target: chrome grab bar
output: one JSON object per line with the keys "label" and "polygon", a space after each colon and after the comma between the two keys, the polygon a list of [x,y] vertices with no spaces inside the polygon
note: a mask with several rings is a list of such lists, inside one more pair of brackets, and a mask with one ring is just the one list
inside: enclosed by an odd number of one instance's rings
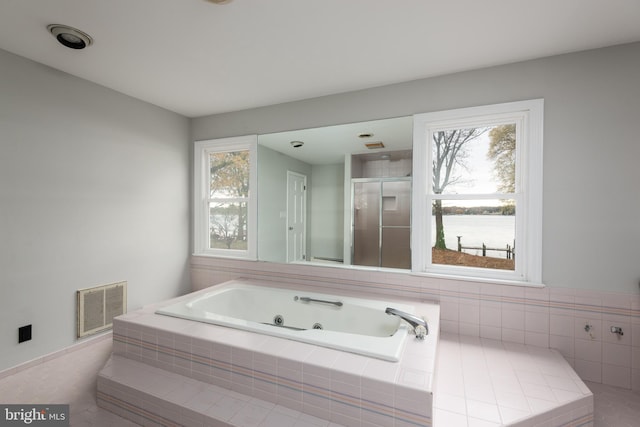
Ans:
{"label": "chrome grab bar", "polygon": [[331,301],[325,300],[315,299],[308,297],[301,297],[295,296],[293,301],[297,301],[299,300],[303,302],[309,303],[310,302],[315,302],[329,304],[334,305],[340,307],[344,304],[343,303],[339,301]]}

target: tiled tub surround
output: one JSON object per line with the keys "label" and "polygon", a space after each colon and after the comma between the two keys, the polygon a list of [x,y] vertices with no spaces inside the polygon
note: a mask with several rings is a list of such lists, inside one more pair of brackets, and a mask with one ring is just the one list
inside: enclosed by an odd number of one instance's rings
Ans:
{"label": "tiled tub surround", "polygon": [[[193,296],[187,296],[155,305],[121,316],[114,320],[114,354],[110,364],[121,363],[123,359],[142,363],[148,366],[226,389],[347,426],[432,426],[432,379],[434,370],[439,327],[437,318],[430,321],[430,334],[423,342],[410,336],[406,339],[400,362],[395,363],[341,351],[230,328],[154,314],[156,309]],[[127,409],[121,415],[126,416],[128,412],[133,420],[142,416],[149,421],[151,413],[144,408],[126,403],[132,399],[131,391],[117,386],[111,382],[113,366],[107,365],[100,375],[98,386],[99,403],[106,407],[120,401]],[[420,314],[423,303],[413,304]],[[163,411],[163,418],[171,415]]]}
{"label": "tiled tub surround", "polygon": [[[357,292],[367,295],[390,296],[404,298],[413,301],[435,301],[441,305],[441,330],[448,333],[472,336],[547,348],[557,349],[584,380],[640,391],[640,294],[623,294],[558,287],[530,288],[508,285],[473,283],[462,280],[442,279],[395,272],[244,261],[201,257],[192,257],[191,264],[192,287],[198,289],[242,276],[259,279],[277,279],[282,282],[303,283],[311,289],[319,287]],[[622,336],[610,332],[610,326],[620,326],[624,332]],[[584,330],[588,323],[591,327],[589,331]]]}
{"label": "tiled tub surround", "polygon": [[[555,350],[474,337],[445,334],[439,339],[433,408],[433,426],[438,427],[494,427],[503,426],[526,427],[585,427],[593,425],[593,395],[564,359]],[[100,373],[98,398],[102,407],[142,425],[171,425],[176,422],[186,426],[297,427],[341,427],[336,424],[253,397],[238,393],[124,357],[114,355]],[[393,427],[388,416],[373,420],[363,416],[357,424],[354,419],[345,420],[346,425]],[[405,421],[395,425],[406,426]]]}

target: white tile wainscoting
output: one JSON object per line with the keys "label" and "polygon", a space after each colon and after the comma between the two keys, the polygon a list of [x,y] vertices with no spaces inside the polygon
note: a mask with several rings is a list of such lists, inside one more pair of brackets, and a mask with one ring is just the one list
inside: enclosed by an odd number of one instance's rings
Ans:
{"label": "white tile wainscoting", "polygon": [[[624,294],[566,288],[533,288],[505,285],[476,283],[458,280],[432,278],[404,273],[319,266],[257,262],[203,257],[191,257],[191,272],[193,291],[240,277],[295,283],[300,286],[332,288],[366,294],[407,298],[422,302],[427,301],[439,302],[441,309],[441,328],[442,332],[557,349],[573,367],[583,380],[640,391],[640,294]],[[610,331],[612,326],[622,328],[623,336]]]}

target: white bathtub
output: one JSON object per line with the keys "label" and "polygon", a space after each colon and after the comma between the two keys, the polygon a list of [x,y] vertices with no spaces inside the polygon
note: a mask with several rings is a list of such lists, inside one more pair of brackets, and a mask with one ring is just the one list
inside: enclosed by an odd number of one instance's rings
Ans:
{"label": "white bathtub", "polygon": [[[410,305],[271,287],[254,285],[241,281],[234,281],[215,287],[210,291],[187,300],[158,309],[155,313],[230,327],[309,343],[395,362],[399,360],[405,340],[411,327],[398,317],[385,314],[385,308],[390,307],[421,316],[429,323],[429,313],[414,313],[414,307]],[[273,323],[281,323],[279,327]]]}

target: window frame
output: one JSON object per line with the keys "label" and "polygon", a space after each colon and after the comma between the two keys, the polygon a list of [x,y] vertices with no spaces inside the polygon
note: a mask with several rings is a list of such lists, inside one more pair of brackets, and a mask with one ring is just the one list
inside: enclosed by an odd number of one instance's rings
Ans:
{"label": "window frame", "polygon": [[[540,99],[530,100],[418,114],[414,115],[414,163],[412,243],[412,269],[413,273],[447,277],[473,278],[483,281],[541,286],[542,281],[542,230],[543,144],[543,117],[544,101]],[[459,198],[467,199],[498,198],[507,194],[516,201],[516,266],[514,271],[433,264],[431,258],[432,248],[431,203],[436,199],[449,200]],[[469,193],[464,196],[445,194],[435,196],[432,189],[432,136],[434,132],[453,128],[460,129],[483,125],[498,125],[518,122],[518,144],[516,154],[516,193],[474,194]]]}
{"label": "window frame", "polygon": [[[198,141],[194,141],[194,255],[203,256],[210,256],[251,260],[257,260],[257,135],[242,136]],[[240,151],[249,151],[249,194],[246,199],[247,207],[247,250],[215,248],[210,248],[208,243],[209,235],[209,204],[211,200],[208,193],[209,175],[208,160],[210,153],[237,152]]]}

